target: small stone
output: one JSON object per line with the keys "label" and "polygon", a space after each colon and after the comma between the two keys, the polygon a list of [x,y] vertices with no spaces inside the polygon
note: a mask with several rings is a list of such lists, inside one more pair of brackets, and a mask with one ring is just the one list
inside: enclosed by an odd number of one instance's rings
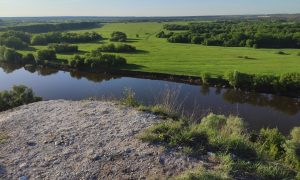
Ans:
{"label": "small stone", "polygon": [[27,167],[27,163],[23,163],[19,165],[19,168],[22,168]]}
{"label": "small stone", "polygon": [[27,145],[30,146],[36,146],[36,143],[34,142],[27,142]]}
{"label": "small stone", "polygon": [[22,176],[18,179],[21,180],[28,180],[27,176]]}

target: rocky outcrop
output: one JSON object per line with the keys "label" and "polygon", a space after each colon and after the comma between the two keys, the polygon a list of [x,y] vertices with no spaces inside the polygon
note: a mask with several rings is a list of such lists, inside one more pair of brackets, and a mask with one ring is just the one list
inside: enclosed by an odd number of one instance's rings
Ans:
{"label": "rocky outcrop", "polygon": [[183,156],[175,151],[165,151],[162,147],[148,144],[140,141],[137,136],[142,130],[161,120],[155,115],[139,112],[131,108],[121,106],[113,102],[91,101],[71,101],[58,100],[54,101],[45,101],[23,106],[0,114],[0,132],[7,134],[10,138],[0,146],[0,177],[6,179],[108,179],[130,179],[161,178],[175,175],[187,169],[197,166],[201,161]]}

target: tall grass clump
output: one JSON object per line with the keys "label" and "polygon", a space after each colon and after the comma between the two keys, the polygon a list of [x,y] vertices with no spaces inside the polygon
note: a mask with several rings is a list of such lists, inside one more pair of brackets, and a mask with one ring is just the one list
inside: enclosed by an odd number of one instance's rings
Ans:
{"label": "tall grass clump", "polygon": [[126,88],[125,89],[123,93],[123,98],[119,101],[124,105],[125,105],[133,107],[137,107],[139,104],[136,99],[135,97],[135,93],[132,89]]}
{"label": "tall grass clump", "polygon": [[290,134],[290,138],[286,143],[284,147],[284,148],[286,152],[285,161],[293,167],[299,170],[300,172],[300,127],[297,127],[293,129]]}
{"label": "tall grass clump", "polygon": [[208,85],[209,83],[210,78],[211,80],[211,75],[207,72],[203,72],[201,75],[201,80],[204,85]]}

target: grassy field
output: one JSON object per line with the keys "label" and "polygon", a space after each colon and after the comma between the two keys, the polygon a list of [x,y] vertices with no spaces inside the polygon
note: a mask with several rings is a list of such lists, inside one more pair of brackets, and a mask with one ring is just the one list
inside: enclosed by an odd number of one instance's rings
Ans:
{"label": "grassy field", "polygon": [[[121,31],[126,33],[130,39],[127,43],[137,47],[139,51],[138,53],[130,54],[119,54],[124,57],[125,57],[130,65],[123,68],[137,71],[158,72],[182,75],[190,75],[199,76],[201,72],[208,72],[214,75],[220,75],[230,70],[236,70],[248,73],[273,74],[277,74],[289,72],[300,72],[300,56],[298,56],[300,49],[287,49],[281,50],[289,55],[280,55],[275,53],[279,51],[279,49],[265,49],[243,48],[217,47],[197,45],[187,44],[175,44],[169,43],[164,39],[155,38],[156,33],[162,30],[163,23],[148,22],[150,23],[114,23],[106,24],[101,28],[78,31],[73,31],[76,32],[95,31],[101,34],[107,40],[93,43],[78,44],[81,51],[90,51],[95,49],[102,44],[110,42],[108,39],[113,31]],[[58,58],[70,59],[73,55],[71,54],[59,54]],[[47,47],[37,46],[36,49],[46,48]],[[249,59],[242,58],[238,56],[248,56]],[[180,22],[176,22],[178,25]]]}

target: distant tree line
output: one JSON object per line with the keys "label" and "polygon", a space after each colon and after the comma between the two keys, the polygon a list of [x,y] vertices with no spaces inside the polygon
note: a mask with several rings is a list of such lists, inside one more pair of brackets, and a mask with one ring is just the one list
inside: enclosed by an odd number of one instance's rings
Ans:
{"label": "distant tree line", "polygon": [[103,45],[97,49],[98,51],[102,52],[106,52],[123,53],[127,53],[125,52],[129,53],[134,52],[136,51],[136,47],[126,44],[116,44],[110,43],[112,44]]}
{"label": "distant tree line", "polygon": [[67,23],[45,24],[39,24],[21,25],[9,27],[4,28],[3,30],[7,30],[22,31],[32,33],[41,33],[57,31],[73,30],[80,29],[86,29],[98,27],[101,25],[97,22],[69,22],[71,23]]}
{"label": "distant tree line", "polygon": [[266,21],[225,21],[223,22],[214,22],[192,23],[188,25],[166,25],[165,28],[173,31],[186,29],[188,31],[184,32],[175,33],[170,36],[166,36],[161,31],[156,37],[164,38],[168,38],[168,41],[172,43],[188,43],[201,44],[209,46],[243,47],[266,48],[300,48],[300,23],[294,22]]}
{"label": "distant tree line", "polygon": [[52,33],[39,34],[35,35],[31,40],[31,44],[34,45],[46,45],[50,43],[79,43],[95,41],[103,39],[101,38],[103,37],[99,34],[95,32],[75,33],[65,32],[67,33],[54,32],[50,32]]}

